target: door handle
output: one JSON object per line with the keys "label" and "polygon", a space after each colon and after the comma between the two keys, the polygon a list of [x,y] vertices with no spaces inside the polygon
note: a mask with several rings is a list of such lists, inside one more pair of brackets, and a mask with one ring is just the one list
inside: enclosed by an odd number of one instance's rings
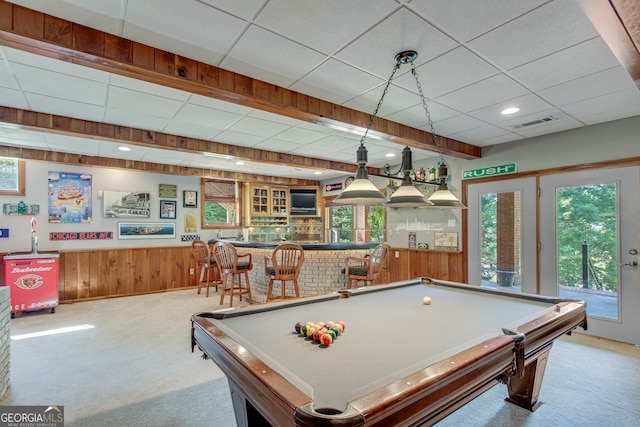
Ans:
{"label": "door handle", "polygon": [[638,262],[634,260],[627,263],[621,263],[620,266],[627,267],[636,268],[638,266]]}

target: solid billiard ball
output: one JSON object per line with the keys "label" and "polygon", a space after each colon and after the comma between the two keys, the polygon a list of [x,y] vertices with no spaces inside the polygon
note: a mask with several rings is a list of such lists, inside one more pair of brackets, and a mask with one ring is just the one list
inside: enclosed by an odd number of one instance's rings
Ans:
{"label": "solid billiard ball", "polygon": [[297,322],[295,325],[295,330],[297,333],[301,333],[301,329],[304,324],[301,322]]}
{"label": "solid billiard ball", "polygon": [[325,324],[326,326],[331,327],[335,326],[335,323],[332,321],[327,321]]}
{"label": "solid billiard ball", "polygon": [[333,339],[330,334],[322,334],[320,337],[320,343],[325,346],[329,346],[332,343]]}
{"label": "solid billiard ball", "polygon": [[313,341],[318,342],[320,341],[320,338],[323,333],[319,330],[315,330],[312,337]]}
{"label": "solid billiard ball", "polygon": [[423,299],[423,303],[426,305],[429,305],[431,302],[431,298],[427,296],[426,295]]}
{"label": "solid billiard ball", "polygon": [[331,327],[331,331],[333,331],[336,335],[336,337],[340,335],[341,331],[340,330],[337,326],[337,325],[332,328]]}

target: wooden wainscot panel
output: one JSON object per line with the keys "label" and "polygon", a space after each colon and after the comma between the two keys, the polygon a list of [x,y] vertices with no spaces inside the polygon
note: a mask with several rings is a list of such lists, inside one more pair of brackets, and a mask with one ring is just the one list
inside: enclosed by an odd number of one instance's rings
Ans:
{"label": "wooden wainscot panel", "polygon": [[430,277],[445,280],[464,282],[464,273],[463,264],[464,260],[462,252],[435,251],[437,250],[403,248],[392,248],[390,256],[389,275],[389,279],[391,282],[395,281],[408,280],[418,277]]}
{"label": "wooden wainscot panel", "polygon": [[60,302],[97,299],[120,296],[140,295],[150,293],[189,288],[194,286],[193,278],[188,274],[191,267],[190,246],[178,247],[132,248],[93,250],[80,250],[62,251],[60,258]]}

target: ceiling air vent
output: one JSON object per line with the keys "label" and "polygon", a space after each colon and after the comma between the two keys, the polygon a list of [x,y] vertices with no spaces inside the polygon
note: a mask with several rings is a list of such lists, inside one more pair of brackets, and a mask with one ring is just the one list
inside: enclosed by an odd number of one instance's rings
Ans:
{"label": "ceiling air vent", "polygon": [[552,116],[549,116],[544,118],[525,123],[520,124],[512,126],[514,128],[521,128],[539,124],[555,120],[557,120],[558,119]]}

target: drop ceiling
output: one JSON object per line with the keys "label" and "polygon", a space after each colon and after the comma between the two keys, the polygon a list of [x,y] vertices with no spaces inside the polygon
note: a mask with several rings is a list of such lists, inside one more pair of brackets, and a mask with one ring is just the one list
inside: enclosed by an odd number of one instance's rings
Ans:
{"label": "drop ceiling", "polygon": [[[371,115],[394,66],[394,55],[408,48],[419,52],[415,63],[436,134],[480,148],[640,115],[640,94],[633,71],[613,53],[611,40],[594,26],[583,10],[593,0],[409,0],[319,0],[49,0],[17,0],[9,2],[188,58]],[[354,163],[361,136],[334,126],[327,126],[158,84],[104,70],[78,65],[17,48],[6,42],[0,30],[0,106],[27,110],[245,147],[343,163]],[[117,142],[90,137],[63,135],[0,122],[0,145],[226,171],[249,171],[255,174],[316,180],[331,179],[349,174],[343,170],[261,162],[240,156],[193,150],[179,151],[132,145],[129,152],[119,151]],[[430,127],[408,64],[400,67],[377,114],[390,121],[429,132]],[[370,167],[399,164],[403,146],[389,138],[366,139]],[[433,147],[412,148],[414,163],[428,163],[435,155]],[[500,111],[514,105],[521,110],[506,117]]]}

